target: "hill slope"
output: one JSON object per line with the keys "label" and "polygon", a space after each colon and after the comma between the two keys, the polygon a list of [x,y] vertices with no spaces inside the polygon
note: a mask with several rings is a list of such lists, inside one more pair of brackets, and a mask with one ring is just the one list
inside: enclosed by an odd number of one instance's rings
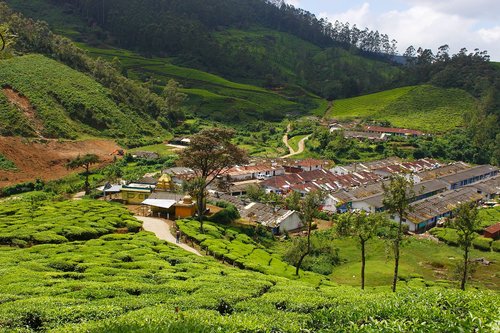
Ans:
{"label": "hill slope", "polygon": [[209,257],[198,257],[157,239],[152,233],[137,232],[141,225],[121,206],[105,202],[87,200],[59,202],[46,202],[33,214],[28,202],[21,200],[9,200],[0,204],[0,253],[1,275],[0,330],[14,331],[91,332],[249,332],[410,331],[430,332],[445,331],[494,331],[495,321],[498,317],[496,293],[476,290],[462,291],[437,287],[425,288],[418,283],[412,288],[405,288],[403,280],[397,293],[393,293],[384,288],[361,290],[357,288],[337,286],[326,279],[316,283],[306,282],[303,277],[294,280],[240,269],[221,264]]}
{"label": "hill slope", "polygon": [[110,91],[90,77],[53,60],[40,55],[28,55],[0,61],[0,85],[2,89],[0,96],[0,109],[5,111],[0,114],[0,135],[8,135],[41,136],[49,138],[77,138],[83,135],[104,136],[117,138],[164,135],[164,130],[148,116],[143,114],[138,114],[129,107],[122,104],[118,105],[110,96]]}
{"label": "hill slope", "polygon": [[[319,21],[307,12],[289,7],[275,6],[271,1],[253,0],[238,1],[228,0],[216,0],[209,3],[192,0],[181,2],[164,0],[153,3],[134,1],[114,3],[112,8],[92,0],[87,2],[38,0],[30,2],[9,0],[11,6],[29,16],[48,21],[52,28],[76,41],[101,48],[110,45],[137,51],[148,56],[168,56],[173,64],[213,73],[233,81],[247,83],[268,88],[291,87],[291,91],[282,91],[282,95],[296,100],[300,109],[312,110],[317,107],[306,98],[303,102],[304,93],[296,89],[297,85],[324,98],[340,98],[377,91],[391,86],[400,72],[399,68],[391,65],[382,58],[371,54],[371,58],[349,43],[339,43],[331,36],[327,36]],[[196,83],[193,88],[206,89]]]}
{"label": "hill slope", "polygon": [[347,99],[336,100],[326,116],[327,118],[340,119],[370,119],[390,122],[393,126],[416,129],[431,133],[444,132],[464,125],[464,114],[477,110],[477,101],[469,94],[462,90],[453,88],[447,89],[426,85],[405,87]]}

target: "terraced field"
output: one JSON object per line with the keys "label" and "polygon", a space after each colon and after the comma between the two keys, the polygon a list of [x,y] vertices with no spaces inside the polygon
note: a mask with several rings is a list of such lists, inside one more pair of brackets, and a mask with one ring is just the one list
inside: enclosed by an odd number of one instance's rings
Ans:
{"label": "terraced field", "polygon": [[[159,93],[169,79],[175,79],[183,85],[183,91],[189,96],[188,104],[196,115],[201,117],[224,122],[244,123],[247,119],[256,119],[278,120],[289,114],[321,113],[325,111],[327,102],[318,97],[299,89],[280,91],[269,90],[253,85],[234,82],[213,74],[202,71],[173,64],[174,59],[153,57],[147,58],[126,50],[113,48],[104,49],[90,47],[84,44],[78,44],[92,55],[112,61],[115,57],[119,59],[128,76],[141,81],[151,80]],[[295,100],[297,94],[307,102]]]}
{"label": "terraced field", "polygon": [[[148,114],[139,114],[126,105],[119,105],[112,99],[110,90],[104,87],[88,76],[72,69],[60,63],[43,56],[34,54],[17,57],[0,62],[0,85],[3,89],[0,93],[0,109],[7,110],[6,117],[0,114],[0,119],[5,120],[0,123],[0,134],[12,135],[41,136],[49,138],[78,138],[83,135],[100,136],[129,139],[143,137],[161,136],[167,134]],[[24,124],[24,128],[21,133],[11,133],[11,128],[17,128],[20,124]]]}

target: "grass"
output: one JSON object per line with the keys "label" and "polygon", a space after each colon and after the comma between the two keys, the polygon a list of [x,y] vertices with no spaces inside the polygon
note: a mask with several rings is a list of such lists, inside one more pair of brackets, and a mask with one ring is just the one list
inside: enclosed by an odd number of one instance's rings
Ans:
{"label": "grass", "polygon": [[11,161],[7,159],[4,155],[0,154],[0,170],[10,171],[14,171],[18,169],[17,168],[15,164]]}
{"label": "grass", "polygon": [[299,147],[299,142],[304,138],[308,136],[306,135],[298,135],[290,138],[288,140],[289,145],[291,146],[294,151],[298,151]]}
{"label": "grass", "polygon": [[103,136],[128,139],[150,137],[165,135],[164,131],[149,115],[140,114],[124,105],[117,105],[111,97],[110,91],[91,78],[60,63],[40,55],[25,55],[0,62],[0,85],[11,87],[21,95],[26,97],[35,110],[35,120],[28,117],[21,110],[17,110],[17,117],[22,119],[28,126],[32,133],[37,132],[46,137],[75,139],[82,135]]}
{"label": "grass", "polygon": [[[160,92],[169,79],[175,79],[185,87],[181,90],[189,96],[187,104],[197,116],[217,121],[244,124],[248,119],[263,118],[270,120],[278,120],[282,118],[288,113],[308,113],[319,109],[326,110],[325,101],[309,93],[293,91],[290,95],[285,92],[279,93],[250,84],[235,82],[214,74],[175,64],[176,59],[155,57],[147,58],[133,52],[116,48],[96,48],[81,43],[77,45],[87,50],[93,56],[111,60],[116,57],[120,60],[123,67],[130,77],[141,81],[153,79],[155,89]],[[297,94],[303,95],[305,102],[292,100]]]}
{"label": "grass", "polygon": [[[453,284],[458,279],[454,276],[455,268],[462,258],[462,252],[459,248],[432,241],[411,238],[406,240],[401,250],[400,269],[400,279],[409,280],[413,277],[420,278],[430,285],[442,281]],[[382,240],[375,239],[367,242],[366,282],[366,286],[387,286],[391,284],[394,270],[393,259],[390,255],[390,250],[386,242]],[[356,240],[349,238],[342,238],[334,237],[331,241],[339,250],[341,264],[335,267],[331,276],[332,281],[345,285],[359,286],[361,265],[359,245]],[[500,269],[500,252],[485,252],[477,250],[473,250],[471,258],[479,258],[483,257],[493,262],[488,266],[479,265],[473,276],[472,285],[484,288],[499,290],[499,277],[497,273]],[[275,244],[274,250],[278,253],[285,253],[289,246],[288,242]]]}
{"label": "grass", "polygon": [[139,151],[145,151],[158,153],[160,157],[165,157],[173,155],[176,155],[175,149],[172,147],[167,146],[167,145],[162,143],[162,144],[151,145],[139,147],[128,150],[129,153],[133,153]]}
{"label": "grass", "polygon": [[369,95],[335,101],[332,110],[325,116],[329,118],[342,119],[370,119],[390,122],[393,126],[416,129],[431,133],[442,133],[463,125],[463,117],[465,113],[476,109],[476,101],[470,94],[458,89],[446,89],[425,85],[399,88]]}

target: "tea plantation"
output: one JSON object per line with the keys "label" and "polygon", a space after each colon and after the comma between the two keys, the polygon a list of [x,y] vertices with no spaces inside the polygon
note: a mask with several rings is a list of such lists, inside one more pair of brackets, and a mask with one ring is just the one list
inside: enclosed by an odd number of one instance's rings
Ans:
{"label": "tea plantation", "polygon": [[451,130],[457,127],[463,126],[463,116],[467,111],[475,111],[477,102],[472,96],[463,90],[451,88],[450,89],[440,88],[428,85],[422,85],[399,88],[362,96],[335,101],[332,108],[326,116],[335,119],[370,119],[390,122],[393,126],[420,130],[430,133],[440,133]]}
{"label": "tea plantation", "polygon": [[32,54],[1,61],[0,68],[0,87],[9,87],[18,93],[21,98],[26,98],[33,111],[17,109],[8,104],[4,95],[0,91],[0,111],[4,110],[9,116],[0,117],[0,134],[11,135],[32,135],[37,132],[46,137],[53,138],[76,138],[84,134],[89,135],[114,137],[119,138],[126,137],[165,135],[164,130],[148,114],[140,114],[126,105],[119,105],[112,99],[110,90],[104,87],[89,76],[83,74],[55,61],[41,55]]}
{"label": "tea plantation", "polygon": [[[94,201],[64,202],[45,202],[37,210],[32,224],[28,209],[29,201],[10,200],[1,202],[2,234],[6,226],[36,233],[42,221],[55,235],[66,226],[83,226],[101,230],[88,240],[70,239],[59,244],[40,244],[22,248],[12,245],[0,245],[0,331],[30,332],[35,331],[66,332],[330,332],[397,332],[402,331],[425,332],[491,332],[498,331],[498,296],[496,292],[475,290],[464,292],[454,289],[401,287],[397,293],[391,293],[385,288],[373,288],[363,292],[354,287],[338,286],[325,282],[312,283],[230,267],[208,257],[197,257],[157,239],[153,234],[135,231],[136,221],[120,206]],[[112,229],[128,225],[132,227],[128,233],[111,233]],[[120,224],[114,223],[115,219],[125,221]]]}

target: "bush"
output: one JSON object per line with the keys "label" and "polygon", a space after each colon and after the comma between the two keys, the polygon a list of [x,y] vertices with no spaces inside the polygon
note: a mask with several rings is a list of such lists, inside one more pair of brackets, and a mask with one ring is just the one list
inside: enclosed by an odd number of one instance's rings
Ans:
{"label": "bush", "polygon": [[434,228],[432,229],[431,229],[430,233],[436,237],[441,241],[449,245],[456,246],[458,246],[458,235],[456,230],[451,228]]}
{"label": "bush", "polygon": [[225,208],[211,216],[208,221],[210,221],[223,224],[229,224],[240,218],[240,215],[237,209],[234,205],[228,204],[227,204]]}
{"label": "bush", "polygon": [[473,240],[473,247],[480,250],[485,251],[490,251],[491,249],[491,245],[493,241],[493,239],[489,238],[484,238],[486,237],[479,236]]}
{"label": "bush", "polygon": [[500,252],[500,240],[497,240],[492,242],[492,246],[491,246],[493,251],[498,252]]}

